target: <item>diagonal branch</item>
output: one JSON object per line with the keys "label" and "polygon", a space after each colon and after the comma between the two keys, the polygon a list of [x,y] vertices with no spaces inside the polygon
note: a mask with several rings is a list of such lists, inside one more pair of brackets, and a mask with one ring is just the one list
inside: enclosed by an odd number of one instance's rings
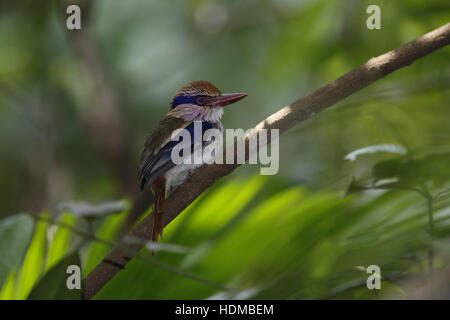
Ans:
{"label": "diagonal branch", "polygon": [[[278,129],[281,134],[303,121],[323,110],[330,107],[336,103],[396,70],[411,64],[416,60],[438,49],[450,44],[450,23],[443,26],[412,41],[396,49],[374,58],[323,87],[296,101],[268,117],[254,128],[252,134],[256,134],[263,129]],[[218,179],[232,173],[240,164],[214,164],[203,166],[194,172],[188,180],[182,185],[167,199],[165,215],[165,226],[175,218],[192,202]],[[85,281],[85,298],[90,300],[110,280],[123,268],[132,257],[125,252],[113,249],[108,256],[89,274]],[[146,239],[150,238],[152,227],[152,214],[150,214],[131,231],[132,236]],[[139,246],[132,249],[137,250]]]}

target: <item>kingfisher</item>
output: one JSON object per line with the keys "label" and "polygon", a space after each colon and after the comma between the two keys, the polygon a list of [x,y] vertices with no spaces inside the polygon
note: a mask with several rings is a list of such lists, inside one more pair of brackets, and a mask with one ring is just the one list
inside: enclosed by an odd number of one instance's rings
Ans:
{"label": "kingfisher", "polygon": [[[156,125],[146,138],[139,168],[139,179],[141,192],[150,187],[154,198],[153,213],[153,227],[151,239],[155,243],[160,235],[162,239],[166,193],[173,190],[177,186],[183,183],[193,171],[209,160],[204,157],[200,157],[201,161],[193,163],[178,163],[173,161],[172,152],[181,140],[172,139],[178,129],[186,129],[190,134],[190,145],[192,149],[192,154],[198,153],[202,154],[203,150],[212,143],[222,144],[223,127],[220,121],[223,112],[223,107],[236,102],[248,95],[244,93],[232,93],[224,94],[214,85],[207,81],[200,80],[192,82],[178,90],[171,101],[168,112]],[[220,131],[220,139],[209,141],[202,136],[207,134],[207,129],[216,129]],[[200,142],[194,133],[194,128],[201,124],[201,139]]]}

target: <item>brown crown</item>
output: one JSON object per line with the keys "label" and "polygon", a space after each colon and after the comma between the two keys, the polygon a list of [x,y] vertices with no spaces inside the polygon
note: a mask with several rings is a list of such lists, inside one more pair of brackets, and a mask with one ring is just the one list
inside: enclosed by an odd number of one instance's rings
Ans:
{"label": "brown crown", "polygon": [[219,96],[221,92],[218,88],[211,83],[207,81],[202,80],[198,80],[189,83],[189,86],[185,86],[180,89],[176,94],[176,95],[185,94],[203,94],[211,96]]}

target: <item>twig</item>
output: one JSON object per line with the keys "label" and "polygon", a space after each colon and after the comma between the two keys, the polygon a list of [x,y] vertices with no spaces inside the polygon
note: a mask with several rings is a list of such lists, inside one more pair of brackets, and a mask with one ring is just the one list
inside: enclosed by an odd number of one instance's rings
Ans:
{"label": "twig", "polygon": [[[411,65],[414,61],[436,50],[446,46],[450,43],[450,23],[443,26],[412,41],[396,49],[374,58],[323,87],[302,98],[273,114],[256,126],[253,130],[253,135],[264,129],[279,129],[281,134],[298,124],[373,83],[394,71],[403,67]],[[189,179],[174,192],[166,201],[165,221],[165,227],[204,191],[218,179],[232,173],[240,164],[214,164],[203,166],[194,172]],[[101,288],[121,270],[103,261],[89,274],[85,282],[85,298],[91,299]],[[150,214],[131,231],[131,236],[148,239],[152,229],[152,214]],[[114,249],[107,257],[107,259],[124,266],[132,257],[125,255]],[[272,141],[269,134],[268,142]]]}

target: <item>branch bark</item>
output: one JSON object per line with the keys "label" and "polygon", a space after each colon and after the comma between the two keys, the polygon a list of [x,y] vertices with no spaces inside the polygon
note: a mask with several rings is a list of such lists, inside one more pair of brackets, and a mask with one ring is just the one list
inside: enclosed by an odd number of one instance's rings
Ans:
{"label": "branch bark", "polygon": [[[252,133],[256,134],[263,129],[279,129],[280,135],[293,127],[376,81],[396,70],[409,65],[426,55],[449,44],[450,40],[450,23],[443,26],[420,37],[415,40],[382,55],[371,59],[364,64],[319,89],[283,108],[255,126]],[[218,179],[232,173],[240,164],[214,164],[203,166],[194,172],[188,180],[182,185],[167,199],[164,224],[167,225],[203,192]],[[115,249],[86,277],[84,290],[86,299],[92,298],[110,280],[122,269],[133,256]],[[150,214],[131,231],[132,236],[149,240],[152,228],[152,214]],[[136,252],[141,248],[123,243],[121,244]]]}

